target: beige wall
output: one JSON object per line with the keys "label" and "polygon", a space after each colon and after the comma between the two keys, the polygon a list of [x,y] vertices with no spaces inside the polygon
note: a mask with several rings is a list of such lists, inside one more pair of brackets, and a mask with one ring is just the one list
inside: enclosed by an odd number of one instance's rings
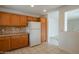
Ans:
{"label": "beige wall", "polygon": [[64,32],[64,10],[65,9],[61,8],[59,10],[59,32]]}
{"label": "beige wall", "polygon": [[79,53],[79,32],[65,32],[61,33],[58,37],[59,47],[64,50],[70,53]]}

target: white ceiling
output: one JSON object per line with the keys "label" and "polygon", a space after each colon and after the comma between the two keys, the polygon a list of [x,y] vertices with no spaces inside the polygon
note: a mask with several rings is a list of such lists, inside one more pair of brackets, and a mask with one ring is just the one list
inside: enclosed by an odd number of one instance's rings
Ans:
{"label": "white ceiling", "polygon": [[[29,5],[3,5],[1,6],[0,7],[3,8],[10,9],[11,10],[18,11],[24,13],[28,13],[29,14],[39,16],[48,14],[46,13],[49,12],[62,6],[60,5],[34,5],[34,7],[32,7]],[[44,9],[48,10],[46,11],[48,12],[43,12]]]}

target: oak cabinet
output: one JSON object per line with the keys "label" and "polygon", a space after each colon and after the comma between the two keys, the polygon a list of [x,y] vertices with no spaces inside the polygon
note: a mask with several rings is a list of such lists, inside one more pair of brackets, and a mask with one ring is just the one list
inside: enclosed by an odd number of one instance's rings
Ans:
{"label": "oak cabinet", "polygon": [[0,12],[0,26],[27,26],[27,17],[22,15],[18,15],[9,13]]}
{"label": "oak cabinet", "polygon": [[14,14],[2,12],[0,12],[0,26],[27,26],[27,25],[29,21],[33,21],[37,22],[39,20],[35,17],[30,16],[26,16]]}
{"label": "oak cabinet", "polygon": [[10,23],[12,24],[9,25],[14,26],[19,26],[19,16],[14,14],[11,14],[11,18],[10,21],[11,19]]}
{"label": "oak cabinet", "polygon": [[19,41],[20,47],[28,46],[28,36],[24,35],[20,36],[20,37]]}
{"label": "oak cabinet", "polygon": [[10,37],[0,37],[0,51],[6,51],[10,50]]}
{"label": "oak cabinet", "polygon": [[41,42],[43,42],[47,41],[47,19],[43,17],[40,17],[41,27]]}
{"label": "oak cabinet", "polygon": [[32,20],[38,22],[38,19],[35,17],[31,18],[34,19]]}
{"label": "oak cabinet", "polygon": [[14,49],[23,47],[28,46],[28,37],[23,35],[24,36],[12,36],[11,39],[11,49]]}
{"label": "oak cabinet", "polygon": [[28,21],[32,21],[33,17],[29,16],[28,15],[28,19],[27,17]]}
{"label": "oak cabinet", "polygon": [[27,17],[28,21],[33,21],[37,22],[39,20],[35,17],[29,16]]}
{"label": "oak cabinet", "polygon": [[11,17],[10,19],[11,15],[12,14],[4,13],[0,13],[0,25],[3,26],[9,26],[10,25],[10,21]]}
{"label": "oak cabinet", "polygon": [[15,36],[12,36],[11,39],[10,43],[11,41],[11,49],[15,49],[19,47],[19,37]]}
{"label": "oak cabinet", "polygon": [[6,36],[7,37],[3,36],[5,37],[0,37],[0,52],[5,52],[6,51],[15,49],[23,47],[27,47],[29,45],[28,42],[29,44],[28,39],[28,35],[15,35],[17,36],[13,35],[15,36],[8,36],[10,37]]}
{"label": "oak cabinet", "polygon": [[26,16],[18,15],[12,15],[11,18],[11,25],[14,26],[27,26],[27,17]]}
{"label": "oak cabinet", "polygon": [[27,16],[21,16],[20,14],[19,19],[19,25],[22,26],[27,26]]}

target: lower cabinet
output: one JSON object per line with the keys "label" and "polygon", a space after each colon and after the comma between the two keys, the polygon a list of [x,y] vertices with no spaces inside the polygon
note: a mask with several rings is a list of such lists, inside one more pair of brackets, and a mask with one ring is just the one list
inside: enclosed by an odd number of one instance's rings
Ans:
{"label": "lower cabinet", "polygon": [[10,37],[0,37],[0,52],[3,51],[11,50],[10,49]]}
{"label": "lower cabinet", "polygon": [[20,36],[19,41],[20,47],[28,46],[28,38],[27,40],[28,36]]}
{"label": "lower cabinet", "polygon": [[11,39],[11,49],[14,49],[26,46],[28,46],[28,37],[26,36],[12,36]]}
{"label": "lower cabinet", "polygon": [[8,36],[4,37],[0,37],[0,52],[5,52],[6,51],[15,49],[23,47],[28,46],[28,35],[18,35],[16,36],[12,36],[6,37]]}
{"label": "lower cabinet", "polygon": [[17,36],[12,36],[10,40],[11,44],[9,45],[11,45],[11,49],[14,49],[19,48],[20,44],[19,43],[19,37]]}

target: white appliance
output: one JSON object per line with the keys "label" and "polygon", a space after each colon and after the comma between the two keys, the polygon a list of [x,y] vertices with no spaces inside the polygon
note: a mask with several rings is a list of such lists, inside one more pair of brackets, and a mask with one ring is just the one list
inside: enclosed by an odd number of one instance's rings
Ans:
{"label": "white appliance", "polygon": [[28,23],[29,31],[29,36],[30,46],[33,46],[41,44],[41,23],[39,22],[30,22]]}

